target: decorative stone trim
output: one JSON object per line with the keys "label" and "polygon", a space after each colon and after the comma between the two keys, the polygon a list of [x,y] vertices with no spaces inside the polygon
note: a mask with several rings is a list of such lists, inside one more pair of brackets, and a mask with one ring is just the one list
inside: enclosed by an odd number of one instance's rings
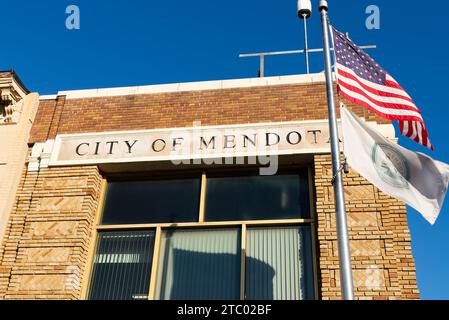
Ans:
{"label": "decorative stone trim", "polygon": [[0,120],[0,124],[13,124],[18,123],[20,116],[22,112],[23,102],[23,100],[19,101],[20,102],[10,101],[4,101],[3,99],[0,103],[4,105],[1,107]]}
{"label": "decorative stone trim", "polygon": [[20,83],[13,72],[8,74],[9,76],[0,78],[0,125],[5,124],[13,124],[18,122],[21,114],[22,113],[23,101],[22,99],[29,93]]}
{"label": "decorative stone trim", "polygon": [[28,159],[28,171],[33,172],[38,172],[42,168],[48,168],[48,164],[49,164],[52,151],[53,150],[54,140],[48,140],[44,143],[36,143],[33,147],[30,155]]}

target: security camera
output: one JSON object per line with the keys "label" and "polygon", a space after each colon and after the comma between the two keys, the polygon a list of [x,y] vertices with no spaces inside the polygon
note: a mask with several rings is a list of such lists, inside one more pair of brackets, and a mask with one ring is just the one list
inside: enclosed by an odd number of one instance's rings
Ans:
{"label": "security camera", "polygon": [[311,15],[312,10],[311,1],[309,0],[298,0],[297,5],[298,3],[298,17],[302,19],[307,18],[309,18]]}

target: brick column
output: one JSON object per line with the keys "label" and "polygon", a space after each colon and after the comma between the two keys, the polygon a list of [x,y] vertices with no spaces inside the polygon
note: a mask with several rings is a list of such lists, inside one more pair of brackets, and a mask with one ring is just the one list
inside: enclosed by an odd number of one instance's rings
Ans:
{"label": "brick column", "polygon": [[[344,175],[346,203],[350,241],[350,246],[356,299],[419,299],[419,293],[416,282],[416,275],[414,262],[411,251],[411,240],[407,223],[406,208],[404,204],[384,194],[351,169],[350,174]],[[316,155],[314,160],[315,176],[316,205],[318,224],[319,258],[320,283],[322,299],[341,299],[338,251],[333,188],[331,184],[332,174],[331,159],[330,155]]]}
{"label": "brick column", "polygon": [[23,174],[15,205],[8,224],[4,242],[1,247],[0,256],[0,299],[79,299],[81,294],[81,285],[87,262],[89,245],[92,238],[93,229],[101,188],[101,176],[97,167],[72,167],[70,168],[44,169],[35,173],[26,172]]}

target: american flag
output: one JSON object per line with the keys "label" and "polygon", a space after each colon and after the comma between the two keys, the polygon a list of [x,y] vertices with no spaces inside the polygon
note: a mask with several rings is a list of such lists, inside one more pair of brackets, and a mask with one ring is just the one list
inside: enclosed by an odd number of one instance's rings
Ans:
{"label": "american flag", "polygon": [[350,101],[368,108],[378,115],[386,119],[398,121],[401,134],[433,150],[433,147],[429,139],[427,131],[420,111],[413,101],[403,88],[373,59],[361,49],[354,44],[345,34],[339,32],[332,27],[336,64],[339,93]]}

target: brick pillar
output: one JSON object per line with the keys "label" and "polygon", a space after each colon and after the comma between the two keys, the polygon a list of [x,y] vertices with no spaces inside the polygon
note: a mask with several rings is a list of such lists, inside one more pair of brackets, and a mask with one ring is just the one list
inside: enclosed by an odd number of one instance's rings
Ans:
{"label": "brick pillar", "polygon": [[[407,223],[406,208],[404,204],[384,194],[351,169],[350,173],[344,176],[346,203],[355,293],[357,299],[419,299],[419,293],[416,282],[416,275],[414,262],[411,251],[411,240]],[[332,174],[331,155],[316,155],[314,160],[316,203],[318,226],[320,284],[322,299],[341,299],[338,250],[333,189],[331,184]]]}
{"label": "brick pillar", "polygon": [[66,99],[66,97],[64,96],[58,96],[56,102],[49,128],[47,139],[49,139],[53,138],[57,135],[59,128],[62,115]]}
{"label": "brick pillar", "polygon": [[24,172],[17,196],[17,200],[10,219],[0,253],[0,299],[80,299],[82,278],[85,273],[87,261],[89,245],[92,238],[93,229],[101,188],[101,176],[97,167],[73,167],[69,168],[45,169],[35,173]]}

